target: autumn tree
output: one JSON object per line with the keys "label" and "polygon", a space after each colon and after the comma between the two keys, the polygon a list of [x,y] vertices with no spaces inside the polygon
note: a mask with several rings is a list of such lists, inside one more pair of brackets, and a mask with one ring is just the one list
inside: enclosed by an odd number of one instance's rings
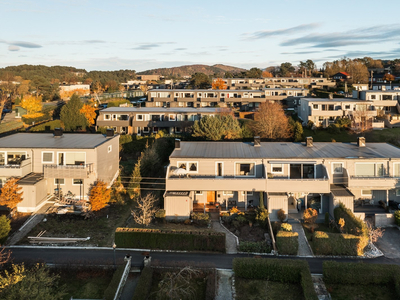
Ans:
{"label": "autumn tree", "polygon": [[280,103],[267,101],[261,104],[258,111],[255,115],[255,121],[253,124],[253,129],[256,135],[260,136],[262,138],[275,139],[290,138],[290,129],[288,120]]}
{"label": "autumn tree", "polygon": [[28,112],[28,114],[36,113],[37,112],[41,111],[42,107],[42,97],[40,96],[29,95],[25,95],[22,100],[20,104],[21,107],[25,108]]}
{"label": "autumn tree", "polygon": [[133,199],[136,197],[140,196],[140,183],[142,179],[141,172],[141,159],[139,158],[133,170],[130,180],[128,188],[128,193],[131,199]]}
{"label": "autumn tree", "polygon": [[146,84],[144,85],[140,85],[139,89],[140,87],[140,90],[145,94],[143,95],[147,95],[149,88],[150,87]]}
{"label": "autumn tree", "polygon": [[79,88],[71,90],[60,90],[59,94],[61,99],[69,99],[75,94],[77,94],[79,96],[83,96],[89,94],[89,91],[85,89]]}
{"label": "autumn tree", "polygon": [[85,104],[84,104],[80,110],[80,113],[84,115],[86,119],[89,126],[93,125],[95,122],[96,117],[96,113],[95,108],[89,105]]}
{"label": "autumn tree", "polygon": [[89,195],[89,199],[91,206],[91,210],[95,212],[100,210],[106,207],[107,203],[109,203],[111,196],[111,192],[104,181],[99,180],[91,187]]}
{"label": "autumn tree", "polygon": [[226,84],[222,78],[217,78],[219,79],[214,80],[212,84],[212,89],[217,90],[225,90],[227,89],[227,85]]}
{"label": "autumn tree", "polygon": [[157,200],[153,194],[149,193],[147,195],[143,197],[139,197],[136,202],[136,207],[135,209],[131,211],[133,218],[136,223],[141,225],[148,226],[151,222],[153,217],[157,211],[158,210],[156,206],[155,205],[157,201]]}
{"label": "autumn tree", "polygon": [[389,73],[387,73],[383,76],[383,80],[388,81],[390,82],[395,80],[395,76]]}
{"label": "autumn tree", "polygon": [[265,71],[262,72],[262,77],[265,78],[272,78],[273,77],[272,73],[269,72],[265,70]]}
{"label": "autumn tree", "polygon": [[18,182],[19,179],[15,178],[10,178],[3,186],[1,189],[0,200],[0,205],[5,206],[6,206],[12,211],[16,208],[18,203],[20,203],[23,199],[22,195],[23,197],[22,187],[19,187]]}
{"label": "autumn tree", "polygon": [[218,115],[214,116],[206,116],[201,118],[200,121],[196,121],[192,127],[192,135],[195,137],[201,137],[207,140],[237,139],[241,137],[241,129],[240,124],[237,119],[230,115]]}
{"label": "autumn tree", "polygon": [[83,104],[80,99],[78,95],[74,94],[71,98],[66,105],[63,106],[61,110],[60,117],[61,121],[64,123],[66,131],[72,131],[77,129],[78,128],[84,128],[88,125],[85,115],[80,112],[83,106]]}

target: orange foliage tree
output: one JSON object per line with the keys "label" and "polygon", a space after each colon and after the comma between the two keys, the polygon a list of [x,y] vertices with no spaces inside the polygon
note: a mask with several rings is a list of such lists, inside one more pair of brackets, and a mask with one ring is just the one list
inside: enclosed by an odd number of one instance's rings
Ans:
{"label": "orange foliage tree", "polygon": [[41,96],[25,95],[22,100],[20,104],[21,107],[25,108],[28,112],[29,114],[34,113],[41,111],[42,107],[42,98]]}
{"label": "orange foliage tree", "polygon": [[5,206],[7,206],[10,210],[14,210],[16,208],[17,204],[21,202],[23,200],[22,196],[24,192],[21,192],[22,187],[19,187],[17,178],[10,178],[4,185],[1,189],[0,200],[0,205]]}
{"label": "orange foliage tree", "polygon": [[212,89],[217,90],[225,90],[227,89],[227,85],[225,83],[223,79],[219,78],[214,81],[213,81],[212,85]]}
{"label": "orange foliage tree", "polygon": [[59,94],[62,99],[67,99],[71,98],[73,94],[77,94],[79,96],[83,96],[89,94],[89,91],[84,89],[73,89],[75,90],[71,90],[65,91],[67,90],[61,90]]}
{"label": "orange foliage tree", "polygon": [[395,80],[395,76],[391,74],[387,73],[386,73],[383,78],[383,80],[389,81],[393,81]]}
{"label": "orange foliage tree", "polygon": [[267,71],[263,71],[262,73],[262,77],[265,78],[269,78],[273,77],[272,73],[271,73]]}
{"label": "orange foliage tree", "polygon": [[89,199],[91,206],[91,210],[94,211],[98,211],[104,208],[110,200],[111,196],[111,192],[109,188],[107,188],[107,186],[105,182],[100,180],[96,182],[96,184],[92,186],[91,191],[90,189]]}
{"label": "orange foliage tree", "polygon": [[303,215],[304,221],[304,222],[309,224],[312,225],[314,224],[318,216],[318,211],[312,208],[309,208],[305,210]]}
{"label": "orange foliage tree", "polygon": [[274,102],[268,101],[261,104],[257,113],[255,113],[255,121],[252,126],[255,133],[262,138],[275,139],[289,138],[291,134],[288,119],[285,114],[281,104]]}
{"label": "orange foliage tree", "polygon": [[95,108],[89,105],[85,104],[80,110],[80,114],[81,112],[86,118],[90,127],[92,125],[95,123],[96,115]]}

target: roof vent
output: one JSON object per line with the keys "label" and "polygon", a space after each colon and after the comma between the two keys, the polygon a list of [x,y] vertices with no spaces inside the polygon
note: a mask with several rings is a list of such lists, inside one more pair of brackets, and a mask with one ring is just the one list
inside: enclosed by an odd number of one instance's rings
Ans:
{"label": "roof vent", "polygon": [[63,136],[63,132],[62,128],[55,128],[54,131],[54,137],[61,137]]}
{"label": "roof vent", "polygon": [[365,137],[358,137],[357,142],[358,147],[364,147],[366,146]]}
{"label": "roof vent", "polygon": [[114,130],[112,129],[107,129],[106,132],[106,137],[114,137]]}
{"label": "roof vent", "polygon": [[254,139],[254,147],[260,147],[260,136],[255,136]]}
{"label": "roof vent", "polygon": [[175,149],[176,149],[180,150],[180,144],[181,140],[179,139],[175,139]]}
{"label": "roof vent", "polygon": [[306,146],[309,147],[313,147],[313,139],[310,135],[310,137],[306,137]]}

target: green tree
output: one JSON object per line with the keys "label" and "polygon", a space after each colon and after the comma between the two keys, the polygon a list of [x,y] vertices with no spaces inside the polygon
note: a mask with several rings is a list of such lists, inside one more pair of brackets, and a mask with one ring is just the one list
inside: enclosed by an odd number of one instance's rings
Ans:
{"label": "green tree", "polygon": [[146,143],[146,147],[144,151],[141,155],[140,170],[142,176],[145,177],[152,177],[156,175],[159,169],[160,163],[160,159],[155,147],[154,146],[150,147],[149,147],[148,143]]}
{"label": "green tree", "polygon": [[234,77],[232,73],[228,71],[229,72],[226,72],[224,77],[227,78],[233,78]]}
{"label": "green tree", "polygon": [[309,59],[305,62],[306,68],[308,71],[310,76],[312,76],[312,74],[314,71],[316,67],[315,63],[311,60]]}
{"label": "green tree", "polygon": [[249,78],[261,78],[262,74],[262,70],[258,68],[254,67],[255,68],[251,68],[246,74],[246,77]]}
{"label": "green tree", "polygon": [[88,124],[85,115],[80,112],[83,106],[83,104],[80,99],[78,95],[74,94],[66,105],[63,106],[61,110],[60,117],[61,121],[64,123],[66,131],[73,131],[79,128],[85,129]]}
{"label": "green tree", "polygon": [[9,233],[11,229],[10,220],[4,215],[0,217],[0,243],[2,244],[3,240],[4,242],[6,238],[7,238]]}
{"label": "green tree", "polygon": [[210,86],[211,88],[211,82],[212,84],[210,77],[203,73],[195,73],[194,76],[193,74],[189,83],[189,87],[195,89],[208,89]]}
{"label": "green tree", "polygon": [[289,76],[292,71],[293,73],[295,69],[294,68],[290,62],[285,62],[280,65],[280,75],[283,77]]}
{"label": "green tree", "polygon": [[140,196],[140,183],[142,179],[141,174],[141,161],[140,157],[135,165],[135,166],[131,176],[128,188],[128,193],[131,199],[133,199],[138,196]]}
{"label": "green tree", "polygon": [[4,273],[0,275],[1,299],[6,300],[28,299],[31,300],[54,300],[63,299],[66,294],[64,285],[60,285],[59,281],[60,277],[58,275],[50,273],[49,269],[44,265],[38,264],[28,270],[22,265],[12,265],[12,271],[4,271]]}
{"label": "green tree", "polygon": [[207,140],[237,139],[241,137],[241,129],[240,124],[237,119],[236,119],[230,115],[218,115],[212,117],[206,116],[200,119],[200,121],[196,121],[192,127],[193,135],[195,137],[201,137]]}

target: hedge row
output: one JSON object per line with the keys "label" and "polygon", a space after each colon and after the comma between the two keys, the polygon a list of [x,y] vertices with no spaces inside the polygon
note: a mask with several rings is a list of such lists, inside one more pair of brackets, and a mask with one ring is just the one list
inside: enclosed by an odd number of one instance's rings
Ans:
{"label": "hedge row", "polygon": [[36,123],[44,121],[52,120],[51,119],[50,115],[46,114],[43,114],[43,115],[33,118],[29,118],[29,115],[25,115],[21,117],[22,121],[26,124],[31,125],[35,122]]}
{"label": "hedge row", "polygon": [[343,203],[339,203],[339,206],[334,209],[334,213],[335,221],[338,222],[340,218],[343,218],[345,222],[344,229],[345,232],[349,234],[353,234],[359,236],[364,236],[368,237],[368,229],[365,223],[359,218],[357,218],[351,210],[345,207]]}
{"label": "hedge row", "polygon": [[306,261],[298,260],[265,259],[255,258],[235,258],[233,261],[233,268],[235,276],[246,279],[263,280],[277,281],[284,283],[300,283],[303,289],[304,298],[307,300],[314,300],[318,299],[314,289],[308,264]]}
{"label": "hedge row", "polygon": [[35,126],[30,129],[30,131],[34,132],[47,131],[52,131],[56,128],[64,128],[64,127],[63,123],[59,120],[55,120],[47,122],[46,122],[39,125]]}
{"label": "hedge row", "polygon": [[365,285],[395,285],[396,294],[400,297],[400,267],[396,265],[373,264],[357,263],[340,263],[332,261],[323,261],[323,274],[325,283],[338,284]]}
{"label": "hedge row", "polygon": [[169,230],[149,229],[127,228],[117,228],[115,235],[115,242],[118,247],[148,249],[162,249],[167,250],[208,251],[225,252],[225,234],[223,233],[192,231],[179,231]]}
{"label": "hedge row", "polygon": [[115,294],[117,290],[125,268],[125,265],[122,265],[118,267],[114,273],[110,283],[105,291],[104,295],[104,299],[109,300],[113,300],[115,296]]}
{"label": "hedge row", "polygon": [[280,254],[295,255],[297,255],[299,245],[298,242],[298,233],[296,232],[289,232],[281,230],[278,232],[276,236],[276,245]]}
{"label": "hedge row", "polygon": [[132,299],[137,300],[146,300],[149,294],[152,283],[153,273],[153,269],[148,266],[143,269],[136,287],[135,290],[134,295]]}
{"label": "hedge row", "polygon": [[336,255],[359,256],[363,256],[363,250],[365,247],[365,238],[358,236],[349,234],[331,233],[316,231],[313,236],[314,253],[318,255]]}
{"label": "hedge row", "polygon": [[[328,92],[314,89],[314,92],[318,98],[329,98],[329,96],[331,93],[332,92]],[[338,94],[332,93],[333,98],[344,98],[344,95],[340,94]]]}

